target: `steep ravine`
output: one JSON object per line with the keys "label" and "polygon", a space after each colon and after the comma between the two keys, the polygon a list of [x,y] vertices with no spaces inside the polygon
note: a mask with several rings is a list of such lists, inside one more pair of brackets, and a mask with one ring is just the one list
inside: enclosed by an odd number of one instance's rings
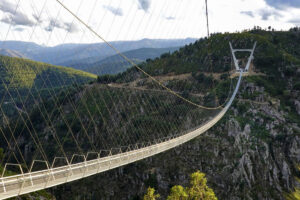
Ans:
{"label": "steep ravine", "polygon": [[[188,175],[198,169],[207,174],[209,185],[213,188],[219,199],[284,199],[284,193],[292,191],[295,186],[295,176],[299,175],[295,167],[300,161],[300,140],[299,125],[288,118],[289,113],[279,99],[268,94],[263,86],[259,86],[251,81],[244,80],[237,98],[234,104],[224,118],[213,128],[201,136],[177,148],[145,160],[89,178],[58,187],[52,190],[57,199],[140,199],[148,186],[155,187],[164,199],[171,186],[178,184],[188,185]],[[245,94],[255,96],[252,101],[243,101]],[[299,91],[293,91],[295,100],[299,97]]]}

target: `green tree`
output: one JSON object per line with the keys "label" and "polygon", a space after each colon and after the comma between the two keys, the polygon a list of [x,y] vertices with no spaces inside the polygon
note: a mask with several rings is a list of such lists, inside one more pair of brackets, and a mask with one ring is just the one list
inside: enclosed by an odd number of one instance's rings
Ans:
{"label": "green tree", "polygon": [[[217,200],[217,198],[214,193],[212,189],[207,186],[207,179],[205,178],[205,174],[198,171],[196,172],[191,174],[190,177],[190,187],[184,188],[183,186],[177,185],[172,187],[169,195],[166,200]],[[154,200],[160,196],[156,194],[154,189],[149,187],[147,191],[147,193],[144,197],[144,200]]]}
{"label": "green tree", "polygon": [[188,195],[185,188],[179,185],[175,185],[177,186],[173,186],[171,189],[170,195],[168,196],[167,200],[186,200],[188,199]]}
{"label": "green tree", "polygon": [[161,196],[159,194],[155,194],[155,189],[150,187],[147,189],[147,192],[143,199],[144,200],[155,200]]}
{"label": "green tree", "polygon": [[212,189],[207,186],[207,179],[205,178],[205,174],[199,171],[196,172],[191,174],[190,179],[190,188],[186,189],[188,190],[188,199],[191,200],[217,200],[217,198],[214,193]]}

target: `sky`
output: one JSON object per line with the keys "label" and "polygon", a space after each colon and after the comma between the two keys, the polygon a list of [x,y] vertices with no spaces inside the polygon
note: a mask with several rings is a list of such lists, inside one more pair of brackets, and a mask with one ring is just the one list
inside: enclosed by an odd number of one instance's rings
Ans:
{"label": "sky", "polygon": [[[199,38],[207,35],[205,12],[205,0],[59,0],[106,40],[110,41],[129,40],[137,40],[145,38],[158,39],[175,39],[191,37],[194,38]],[[55,0],[0,0],[0,40],[17,40],[34,42],[42,45],[51,46],[66,43],[95,43],[101,41],[67,11]],[[300,0],[208,0],[209,26],[211,33],[216,32],[234,32],[252,28],[257,25],[265,29],[269,26],[278,30],[287,30],[292,27],[300,26]]]}

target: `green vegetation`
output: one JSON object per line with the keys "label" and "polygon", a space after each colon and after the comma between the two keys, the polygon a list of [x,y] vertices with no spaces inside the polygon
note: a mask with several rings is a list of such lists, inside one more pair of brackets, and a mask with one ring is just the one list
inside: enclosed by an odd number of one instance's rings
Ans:
{"label": "green vegetation", "polygon": [[186,200],[188,199],[188,195],[185,188],[179,185],[175,185],[177,186],[173,186],[171,189],[170,194],[167,198],[167,200]]}
{"label": "green vegetation", "polygon": [[[177,100],[173,95],[162,93],[148,92],[137,90],[125,90],[117,88],[111,88],[97,83],[86,88],[82,93],[82,88],[78,87],[71,90],[61,92],[58,98],[43,98],[40,103],[41,106],[33,108],[29,113],[32,129],[28,129],[20,119],[10,121],[10,127],[16,127],[16,133],[20,134],[26,142],[19,145],[22,150],[29,143],[33,143],[32,151],[38,151],[31,138],[30,131],[34,130],[37,132],[50,160],[58,153],[62,153],[58,146],[56,141],[47,128],[49,121],[53,123],[52,129],[56,134],[60,138],[66,152],[77,152],[78,149],[70,131],[77,135],[80,147],[85,151],[90,150],[91,146],[87,133],[94,138],[94,144],[98,149],[102,148],[109,149],[114,148],[118,145],[123,146],[133,143],[152,141],[156,138],[161,138],[166,137],[172,134],[180,133],[178,130],[182,131],[187,130],[197,125],[208,116],[214,114],[200,109],[196,109],[182,101]],[[9,133],[9,126],[2,127],[4,132]],[[0,139],[0,145],[6,146],[5,140]],[[190,126],[185,126],[186,120],[191,120]],[[81,91],[81,98],[75,98]],[[150,179],[148,185],[153,185]],[[140,103],[143,98],[144,104]]]}
{"label": "green vegetation", "polygon": [[295,191],[289,194],[285,194],[285,199],[288,200],[299,200],[300,198],[300,190],[298,189],[295,190]]}
{"label": "green vegetation", "polygon": [[207,186],[207,179],[205,178],[205,174],[200,172],[201,171],[198,171],[190,175],[190,187],[187,189],[188,199],[197,200],[217,200],[217,199],[212,189]]}
{"label": "green vegetation", "polygon": [[[299,76],[300,56],[298,52],[299,47],[296,47],[295,42],[300,40],[300,33],[293,30],[286,32],[275,31],[271,32],[255,29],[247,32],[237,33],[214,34],[208,39],[204,38],[197,41],[193,44],[187,45],[171,54],[167,53],[163,54],[160,58],[150,59],[138,66],[153,76],[169,76],[187,74],[191,75],[184,79],[172,79],[163,83],[171,89],[180,93],[190,99],[192,98],[190,93],[201,93],[206,95],[201,100],[201,104],[209,106],[216,106],[224,103],[227,98],[230,85],[229,73],[232,68],[231,58],[231,53],[229,47],[229,41],[233,43],[234,48],[251,48],[254,42],[257,41],[257,47],[255,51],[254,65],[252,71],[260,73],[259,75],[246,77],[246,81],[254,83],[261,87],[264,87],[265,91],[274,97],[282,97],[286,99],[286,95],[294,94],[291,90],[299,90]],[[126,84],[140,79],[144,81],[147,77],[134,67],[123,73],[99,77],[98,82],[103,84],[114,83],[121,83]],[[244,94],[243,99],[255,100],[259,93],[254,94]],[[145,81],[138,86],[144,86],[148,88],[153,88],[153,86]],[[286,104],[293,108],[293,102],[281,99]],[[212,76],[218,74],[219,78]],[[289,84],[287,80],[291,80]],[[282,96],[284,92],[285,96]]]}
{"label": "green vegetation", "polygon": [[6,116],[11,117],[17,114],[16,106],[23,109],[28,106],[32,106],[32,102],[40,97],[48,99],[50,95],[48,90],[52,91],[52,95],[61,92],[63,88],[69,89],[75,85],[80,85],[96,79],[96,75],[70,68],[57,66],[33,61],[26,59],[6,57],[7,56],[0,56],[0,95],[4,104],[1,105],[4,113]]}
{"label": "green vegetation", "polygon": [[[140,65],[144,70],[152,75],[160,75],[172,73],[177,74],[203,72],[217,72],[221,73],[231,71],[231,55],[228,42],[231,41],[235,48],[251,48],[255,40],[257,42],[257,47],[255,53],[255,61],[254,59],[255,70],[268,74],[269,78],[276,81],[278,77],[282,81],[281,72],[282,72],[287,76],[293,76],[300,63],[299,47],[297,46],[295,42],[300,40],[300,36],[299,32],[269,32],[254,29],[248,32],[238,33],[213,34],[209,39],[200,39],[193,44],[187,45],[172,54],[167,53],[153,60],[150,59]],[[132,68],[127,70],[124,74],[130,74],[138,72]],[[119,76],[124,81],[128,81],[129,76]],[[274,40],[280,41],[274,44]],[[221,77],[224,78],[225,74]]]}
{"label": "green vegetation", "polygon": [[161,196],[159,194],[155,194],[155,189],[149,187],[147,190],[147,192],[144,197],[143,200],[155,200]]}
{"label": "green vegetation", "polygon": [[[296,187],[293,192],[287,193],[286,192],[284,196],[286,200],[299,200],[300,198],[300,188],[298,187]],[[300,181],[299,177],[300,176],[296,177],[295,176],[296,182],[300,183]],[[297,167],[298,173],[300,169],[300,166]]]}
{"label": "green vegetation", "polygon": [[[172,187],[169,195],[166,200],[217,200],[217,198],[214,193],[212,189],[207,186],[207,179],[205,178],[205,174],[200,172],[201,171],[193,172],[190,176],[190,187],[185,188],[179,185],[174,186]],[[155,189],[149,187],[145,196],[144,195],[144,200],[153,200],[157,199],[160,195],[155,194]]]}

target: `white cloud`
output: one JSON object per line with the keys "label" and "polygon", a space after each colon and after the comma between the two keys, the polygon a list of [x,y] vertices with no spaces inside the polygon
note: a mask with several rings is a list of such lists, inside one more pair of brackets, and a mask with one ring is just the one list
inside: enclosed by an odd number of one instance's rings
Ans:
{"label": "white cloud", "polygon": [[16,8],[17,6],[5,0],[1,0],[0,3],[0,9],[1,11],[14,14],[16,12]]}
{"label": "white cloud", "polygon": [[0,20],[5,23],[14,25],[15,27],[15,25],[32,26],[36,23],[35,22],[28,18],[25,14],[18,12],[13,15],[12,14],[8,14]]}
{"label": "white cloud", "polygon": [[123,16],[123,12],[122,9],[113,7],[111,6],[104,5],[103,7],[108,10],[115,15],[119,16]]}
{"label": "white cloud", "polygon": [[62,29],[66,31],[71,33],[75,33],[79,31],[79,29],[76,24],[75,24],[71,22],[63,22],[63,20],[59,19],[61,20],[57,20],[53,18],[49,20],[49,24],[46,28],[45,26],[45,30],[49,32],[54,31],[55,28]]}
{"label": "white cloud", "polygon": [[151,0],[138,0],[139,5],[140,9],[142,9],[146,12],[147,12],[150,6],[151,2]]}
{"label": "white cloud", "polygon": [[5,14],[1,20],[0,21],[4,22],[5,23],[14,25],[32,26],[34,25],[34,21],[30,19],[27,15],[23,13],[18,10],[18,6],[11,3],[5,0],[1,0],[0,3],[0,10],[5,13]]}
{"label": "white cloud", "polygon": [[284,16],[282,15],[277,11],[275,10],[266,9],[262,9],[260,10],[259,11],[259,15],[260,15],[262,20],[266,21],[270,19],[272,17],[277,20],[281,18],[282,17]]}

